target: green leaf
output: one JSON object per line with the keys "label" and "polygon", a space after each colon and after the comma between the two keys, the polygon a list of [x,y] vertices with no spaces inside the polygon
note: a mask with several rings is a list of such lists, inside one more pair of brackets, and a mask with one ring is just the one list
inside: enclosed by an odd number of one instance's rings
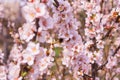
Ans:
{"label": "green leaf", "polygon": [[21,76],[24,77],[29,73],[26,72],[22,72]]}
{"label": "green leaf", "polygon": [[55,51],[55,57],[59,57],[59,56],[63,49],[62,47],[56,47],[52,49]]}

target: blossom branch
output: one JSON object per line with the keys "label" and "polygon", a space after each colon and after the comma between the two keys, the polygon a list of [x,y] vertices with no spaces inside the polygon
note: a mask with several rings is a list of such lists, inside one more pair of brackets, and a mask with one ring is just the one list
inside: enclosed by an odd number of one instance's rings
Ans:
{"label": "blossom branch", "polygon": [[35,33],[35,35],[33,39],[34,40],[36,40],[37,35],[38,31],[39,25],[39,18],[36,18],[35,21],[36,29],[37,31],[33,33]]}
{"label": "blossom branch", "polygon": [[106,39],[109,35],[111,32],[113,28],[109,29],[109,31],[105,34],[107,35],[103,36],[102,40]]}
{"label": "blossom branch", "polygon": [[97,75],[97,71],[98,65],[95,61],[92,65],[92,76],[93,80],[95,80],[95,79]]}
{"label": "blossom branch", "polygon": [[120,43],[119,45],[115,50],[115,51],[112,56],[113,56],[118,52],[120,48]]}
{"label": "blossom branch", "polygon": [[56,0],[53,1],[56,2],[52,4],[57,8],[58,8],[59,4],[60,3]]}
{"label": "blossom branch", "polygon": [[[112,56],[116,56],[114,55],[119,51],[120,47],[120,44],[115,50]],[[108,59],[106,62],[97,69],[98,70],[102,69],[108,62]]]}
{"label": "blossom branch", "polygon": [[108,59],[106,62],[97,69],[97,71],[101,69],[103,69],[103,67],[108,63]]}
{"label": "blossom branch", "polygon": [[85,80],[87,80],[87,78],[91,79],[92,77],[92,76],[85,74],[84,73],[83,78]]}

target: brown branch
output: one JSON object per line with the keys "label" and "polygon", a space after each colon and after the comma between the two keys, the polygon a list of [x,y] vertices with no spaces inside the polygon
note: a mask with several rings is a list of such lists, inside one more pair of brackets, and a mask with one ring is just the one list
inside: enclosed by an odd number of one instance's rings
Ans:
{"label": "brown branch", "polygon": [[112,56],[113,56],[118,52],[120,48],[120,43],[119,45],[115,50],[115,51]]}
{"label": "brown branch", "polygon": [[62,75],[63,73],[62,78],[62,80],[65,80],[65,70],[66,72],[65,66],[63,66]]}
{"label": "brown branch", "polygon": [[54,61],[58,71],[59,71],[59,66],[55,57],[54,56]]}
{"label": "brown branch", "polygon": [[86,74],[82,75],[90,78],[92,78],[92,76]]}
{"label": "brown branch", "polygon": [[7,60],[9,55],[9,51],[8,46],[9,44],[6,40],[8,36],[6,35],[8,34],[7,29],[8,28],[4,27],[2,29],[3,34],[2,32],[3,40],[3,46],[4,58],[4,63],[7,63]]}
{"label": "brown branch", "polygon": [[111,32],[113,28],[109,29],[109,31],[105,34],[107,35],[103,36],[102,40],[106,39],[109,35]]}
{"label": "brown branch", "polygon": [[33,41],[35,41],[37,37],[38,33],[39,23],[39,18],[36,18],[35,20],[35,24],[37,31],[34,32],[35,34],[34,38],[33,36]]}
{"label": "brown branch", "polygon": [[0,36],[0,41],[4,41],[9,43],[13,43],[13,39],[10,38],[6,38],[1,35]]}
{"label": "brown branch", "polygon": [[[112,56],[116,56],[114,55],[119,51],[120,47],[120,43],[119,45],[115,50]],[[97,69],[97,71],[101,69],[103,69],[103,67],[108,63],[108,59],[106,62]]]}
{"label": "brown branch", "polygon": [[108,63],[108,59],[106,62],[97,69],[97,71],[101,69],[103,69],[103,67]]}
{"label": "brown branch", "polygon": [[111,78],[111,80],[115,79],[113,78],[118,74],[114,74]]}
{"label": "brown branch", "polygon": [[47,74],[45,72],[42,76],[42,80],[47,80],[47,76],[46,78]]}
{"label": "brown branch", "polygon": [[97,75],[97,71],[98,65],[95,61],[92,65],[91,63],[92,69],[92,76],[93,80],[95,80],[95,79]]}
{"label": "brown branch", "polygon": [[56,2],[52,4],[57,8],[59,7],[59,2],[56,0],[53,1]]}

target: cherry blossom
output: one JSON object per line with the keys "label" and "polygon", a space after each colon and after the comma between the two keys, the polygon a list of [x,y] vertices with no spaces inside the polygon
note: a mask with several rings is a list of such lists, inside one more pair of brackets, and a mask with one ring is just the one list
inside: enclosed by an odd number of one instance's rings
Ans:
{"label": "cherry blossom", "polygon": [[63,80],[105,80],[103,79],[110,80],[119,80],[120,72],[120,67],[119,69],[120,63],[120,34],[120,1],[118,0],[19,0],[14,0],[10,1],[6,0],[4,1],[0,0],[0,58],[0,80],[58,80],[56,79]]}
{"label": "cherry blossom", "polygon": [[27,42],[31,40],[35,35],[34,33],[36,30],[35,25],[30,23],[28,23],[24,24],[21,28],[20,26],[19,31],[20,38],[21,40],[25,40]]}

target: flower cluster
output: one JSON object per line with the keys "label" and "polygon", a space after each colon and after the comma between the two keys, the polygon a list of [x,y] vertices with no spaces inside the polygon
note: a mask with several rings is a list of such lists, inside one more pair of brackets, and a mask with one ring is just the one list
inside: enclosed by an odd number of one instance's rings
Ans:
{"label": "flower cluster", "polygon": [[[10,22],[7,24],[10,24],[10,32],[13,40],[13,44],[11,49],[9,53],[7,61],[5,57],[6,52],[4,50],[4,55],[0,49],[0,80],[72,80],[100,80],[104,79],[109,80],[119,80],[119,76],[120,70],[119,66],[120,60],[120,22],[120,1],[118,0],[62,0],[29,0],[25,1],[18,1],[20,6],[21,14],[23,17],[24,23],[17,27],[11,27],[12,26]],[[16,16],[10,15],[14,13],[17,16],[18,11],[11,9],[8,15],[8,9],[4,5],[9,3],[5,1],[0,1],[0,18],[2,19],[15,20]],[[0,21],[0,28],[3,27],[1,20]],[[3,6],[1,3],[5,3]]]}

